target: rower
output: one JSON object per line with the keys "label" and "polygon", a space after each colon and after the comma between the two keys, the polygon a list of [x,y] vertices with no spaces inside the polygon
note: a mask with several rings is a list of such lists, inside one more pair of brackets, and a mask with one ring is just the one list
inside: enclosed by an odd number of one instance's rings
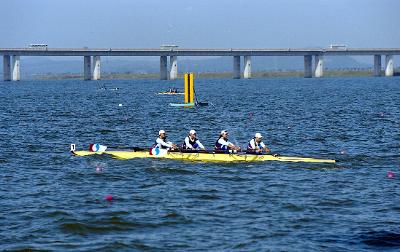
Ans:
{"label": "rower", "polygon": [[250,140],[247,147],[247,152],[250,153],[261,153],[264,151],[269,154],[270,150],[262,141],[263,136],[259,133],[256,133],[253,139]]}
{"label": "rower", "polygon": [[224,131],[221,131],[219,138],[216,142],[215,145],[215,150],[236,150],[236,151],[240,150],[240,147],[235,146],[234,144],[228,141],[228,131],[226,130],[222,130]]}
{"label": "rower", "polygon": [[158,148],[162,149],[173,150],[177,149],[177,145],[171,142],[166,142],[166,140],[167,136],[165,131],[164,130],[160,130],[159,132],[159,136],[156,140],[154,146],[153,144],[153,148]]}
{"label": "rower", "polygon": [[196,131],[192,129],[191,131],[190,129],[189,135],[186,137],[182,146],[182,149],[191,150],[197,150],[202,149],[200,150],[205,150],[205,148],[197,138],[196,135],[197,135]]}

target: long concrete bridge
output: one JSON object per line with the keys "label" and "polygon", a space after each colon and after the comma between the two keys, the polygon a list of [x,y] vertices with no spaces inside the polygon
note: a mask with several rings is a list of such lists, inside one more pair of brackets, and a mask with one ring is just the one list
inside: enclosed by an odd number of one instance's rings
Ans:
{"label": "long concrete bridge", "polygon": [[[342,56],[346,55],[361,56],[372,56],[374,64],[373,76],[380,76],[382,68],[382,55],[386,56],[384,66],[385,76],[393,76],[394,70],[394,66],[393,55],[400,55],[400,48],[348,48],[344,47],[334,48],[320,48],[302,49],[294,48],[272,49],[179,49],[175,47],[156,49],[127,49],[109,48],[101,49],[79,48],[49,48],[46,46],[37,48],[0,48],[0,55],[3,55],[3,71],[4,81],[16,81],[20,80],[20,56],[83,56],[83,71],[85,80],[99,80],[101,76],[101,56],[156,56],[160,57],[160,80],[175,79],[178,77],[178,56],[228,56],[233,57],[233,78],[237,79],[241,78],[241,56],[244,60],[243,75],[244,78],[251,78],[251,56],[304,56],[304,78],[319,77],[323,77],[324,65],[324,56]],[[168,56],[170,64],[169,77],[168,74]]]}

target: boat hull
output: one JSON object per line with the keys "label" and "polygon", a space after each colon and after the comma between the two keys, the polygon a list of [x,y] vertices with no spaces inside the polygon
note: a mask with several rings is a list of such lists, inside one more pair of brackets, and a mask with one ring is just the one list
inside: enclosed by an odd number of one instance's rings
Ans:
{"label": "boat hull", "polygon": [[318,159],[314,158],[292,157],[283,156],[263,155],[248,154],[226,153],[195,153],[173,152],[167,152],[159,154],[153,154],[149,151],[108,151],[102,152],[80,151],[72,151],[72,154],[76,156],[103,155],[108,155],[114,158],[119,159],[149,158],[160,158],[177,160],[188,161],[211,162],[253,162],[270,161],[293,162],[323,163],[334,163],[337,161],[330,159]]}

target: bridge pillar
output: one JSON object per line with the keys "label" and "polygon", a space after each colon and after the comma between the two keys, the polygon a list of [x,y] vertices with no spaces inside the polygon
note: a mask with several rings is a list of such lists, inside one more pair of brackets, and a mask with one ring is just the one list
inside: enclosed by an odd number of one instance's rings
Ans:
{"label": "bridge pillar", "polygon": [[378,77],[381,76],[381,55],[374,55],[374,76]]}
{"label": "bridge pillar", "polygon": [[177,56],[170,56],[170,80],[174,80],[177,79],[178,75],[177,62]]}
{"label": "bridge pillar", "polygon": [[304,58],[304,77],[307,78],[312,78],[312,55],[305,55]]}
{"label": "bridge pillar", "polygon": [[3,58],[3,80],[6,81],[10,81],[11,79],[11,66],[10,55],[4,55]]}
{"label": "bridge pillar", "polygon": [[386,55],[385,66],[385,76],[393,76],[394,71],[393,60],[393,55]]}
{"label": "bridge pillar", "polygon": [[244,78],[246,79],[250,79],[251,77],[251,56],[244,56]]}
{"label": "bridge pillar", "polygon": [[100,80],[101,76],[101,63],[100,56],[93,56],[93,69],[92,80]]}
{"label": "bridge pillar", "polygon": [[234,56],[233,61],[233,78],[236,79],[240,79],[241,75],[240,70],[240,56]]}
{"label": "bridge pillar", "polygon": [[321,77],[323,77],[323,65],[324,61],[323,59],[323,55],[316,55],[315,58],[315,69],[314,76],[318,78]]}
{"label": "bridge pillar", "polygon": [[84,80],[91,80],[91,56],[84,56]]}
{"label": "bridge pillar", "polygon": [[160,56],[160,80],[166,80],[168,79],[167,74],[167,56]]}
{"label": "bridge pillar", "polygon": [[18,56],[14,55],[12,58],[12,80],[15,81],[19,81],[20,79],[20,56]]}

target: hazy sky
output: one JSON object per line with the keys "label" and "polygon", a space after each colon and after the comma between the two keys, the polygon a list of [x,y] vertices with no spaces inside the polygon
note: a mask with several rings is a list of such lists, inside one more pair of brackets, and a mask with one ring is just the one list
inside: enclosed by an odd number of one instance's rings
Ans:
{"label": "hazy sky", "polygon": [[0,47],[24,47],[31,43],[44,43],[52,47],[120,47],[143,48],[158,47],[162,44],[176,44],[183,48],[276,48],[320,46],[326,47],[333,43],[341,43],[353,47],[400,47],[400,0],[141,0],[0,0],[0,28],[1,34]]}

